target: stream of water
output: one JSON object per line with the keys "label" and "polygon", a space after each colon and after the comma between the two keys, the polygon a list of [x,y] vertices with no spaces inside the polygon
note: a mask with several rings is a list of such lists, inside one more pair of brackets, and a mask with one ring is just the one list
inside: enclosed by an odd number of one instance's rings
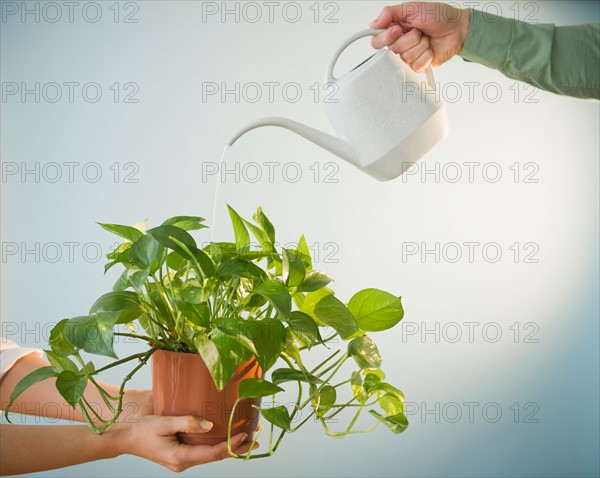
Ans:
{"label": "stream of water", "polygon": [[212,217],[212,223],[210,226],[210,239],[212,243],[214,239],[214,234],[216,229],[217,219],[217,215],[218,197],[220,188],[221,180],[221,170],[225,155],[226,152],[229,147],[225,145],[222,153],[218,167],[217,178],[214,197]]}

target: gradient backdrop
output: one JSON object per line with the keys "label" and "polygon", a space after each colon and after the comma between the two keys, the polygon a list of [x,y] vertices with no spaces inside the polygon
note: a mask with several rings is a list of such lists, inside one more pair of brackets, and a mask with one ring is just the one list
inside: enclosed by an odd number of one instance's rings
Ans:
{"label": "gradient backdrop", "polygon": [[[326,437],[315,423],[288,439],[273,458],[245,463],[230,460],[189,470],[183,476],[429,476],[599,476],[599,104],[538,91],[479,65],[454,58],[435,72],[447,104],[451,133],[410,175],[380,184],[325,151],[282,129],[260,129],[244,137],[225,154],[226,171],[219,181],[215,173],[226,138],[247,121],[265,115],[284,115],[331,133],[321,102],[329,92],[323,82],[325,66],[340,42],[375,18],[386,2],[201,2],[189,1],[83,2],[2,2],[1,43],[2,274],[1,299],[2,335],[27,345],[43,347],[53,322],[85,313],[97,296],[110,289],[115,274],[102,275],[103,258],[114,242],[94,221],[132,224],[147,217],[154,226],[171,215],[198,214],[215,224],[214,239],[232,238],[225,207],[227,202],[248,217],[261,204],[276,226],[282,243],[296,240],[303,232],[317,255],[317,266],[336,279],[337,295],[346,300],[361,287],[378,287],[402,294],[407,316],[391,333],[376,335],[390,380],[405,391],[410,428],[398,437],[383,429],[338,441]],[[599,21],[599,2],[470,2],[492,13],[543,23],[570,24]],[[74,467],[38,476],[109,477],[172,476],[167,469],[134,457],[126,457]],[[368,39],[349,47],[337,69],[344,73],[371,54]],[[135,378],[135,387],[150,387],[149,368]],[[140,344],[118,343],[119,356],[140,348]],[[221,183],[215,218],[212,213],[217,181]],[[15,423],[49,423],[15,416]],[[122,371],[116,371],[105,379],[117,381]]]}

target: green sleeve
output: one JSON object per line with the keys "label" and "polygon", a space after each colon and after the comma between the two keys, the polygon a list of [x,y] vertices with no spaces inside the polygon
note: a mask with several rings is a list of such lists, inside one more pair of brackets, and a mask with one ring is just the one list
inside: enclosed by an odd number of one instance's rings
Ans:
{"label": "green sleeve", "polygon": [[471,12],[471,23],[464,46],[460,54],[465,60],[477,62],[498,70],[508,77],[531,84],[541,89],[568,96],[600,99],[600,24],[591,24],[560,27],[550,24],[531,24],[482,12],[474,9]]}

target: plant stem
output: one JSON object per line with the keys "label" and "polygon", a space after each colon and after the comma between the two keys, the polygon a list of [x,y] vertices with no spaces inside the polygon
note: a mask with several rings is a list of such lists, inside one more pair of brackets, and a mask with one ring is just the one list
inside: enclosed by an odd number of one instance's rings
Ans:
{"label": "plant stem", "polygon": [[340,364],[343,364],[348,357],[347,353],[346,355],[345,353],[343,357],[342,357],[337,361],[329,367],[327,368],[323,371],[318,374],[317,377],[321,377],[331,370],[335,368],[336,368],[334,373],[329,377],[331,378],[336,373],[339,368]]}
{"label": "plant stem", "polygon": [[292,429],[292,432],[294,432],[301,428],[314,414],[315,416],[315,411],[313,410],[298,426]]}
{"label": "plant stem", "polygon": [[[142,358],[148,355],[149,352],[142,352],[111,363],[101,368],[94,371],[91,375],[96,375],[106,370],[138,358]],[[159,347],[155,347],[151,349],[153,354]]]}
{"label": "plant stem", "polygon": [[[130,333],[118,332],[114,332],[114,334],[112,335],[118,336],[129,337],[143,340],[148,342],[152,344],[159,342],[156,338],[149,337],[147,336]],[[162,345],[167,345],[163,343]]]}
{"label": "plant stem", "polygon": [[119,397],[114,397],[107,393],[93,378],[94,377],[89,376],[88,378],[94,385],[95,386],[104,402],[112,413],[116,410],[115,409],[109,399],[109,398],[113,400],[118,400]]}
{"label": "plant stem", "polygon": [[330,370],[335,369],[328,378],[324,380],[322,384],[312,393],[311,393],[307,399],[300,407],[302,409],[311,401],[314,396],[318,395],[325,385],[327,385],[331,379],[338,371],[344,363],[349,357],[346,353],[335,362],[332,366],[328,368],[319,375],[318,374],[319,379],[321,377]]}
{"label": "plant stem", "polygon": [[232,410],[229,417],[228,424],[227,445],[228,452],[230,456],[237,458],[238,456],[237,454],[233,453],[233,451],[231,445],[231,435],[234,412],[240,400],[239,397],[235,402],[232,408]]}
{"label": "plant stem", "polygon": [[348,427],[346,431],[346,433],[350,432],[353,427],[358,419],[364,408],[364,406],[361,406],[357,411],[354,416]]}
{"label": "plant stem", "polygon": [[88,409],[91,410],[95,417],[103,424],[108,423],[108,421],[103,419],[94,409],[89,403],[83,395],[82,394],[81,399]]}
{"label": "plant stem", "polygon": [[160,295],[165,305],[169,311],[171,315],[171,320],[173,328],[176,326],[175,321],[177,315],[169,298],[164,289],[162,282],[158,281],[154,273],[151,275],[154,280]]}
{"label": "plant stem", "polygon": [[351,382],[351,379],[347,379],[349,380],[346,380],[335,385],[333,385],[333,388],[337,388],[341,386]]}
{"label": "plant stem", "polygon": [[[315,368],[310,372],[313,376],[319,368],[320,368],[337,355],[340,351],[341,350],[338,350],[336,351],[326,359],[315,367]],[[301,350],[303,349],[298,349]]]}
{"label": "plant stem", "polygon": [[[337,333],[333,333],[333,334],[317,343],[318,345],[320,344],[324,345],[325,343],[329,342],[337,337],[338,335]],[[301,351],[305,350],[309,348],[308,346],[303,346],[298,349]]]}
{"label": "plant stem", "polygon": [[359,430],[355,430],[347,432],[333,432],[330,430],[324,425],[326,432],[327,435],[336,438],[340,438],[346,436],[346,435],[359,434],[369,433],[376,429],[380,422],[378,420],[371,428],[367,429]]}

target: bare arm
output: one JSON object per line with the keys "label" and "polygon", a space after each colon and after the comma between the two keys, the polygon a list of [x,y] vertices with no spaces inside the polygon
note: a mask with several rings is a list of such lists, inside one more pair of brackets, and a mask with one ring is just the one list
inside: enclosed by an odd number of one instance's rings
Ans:
{"label": "bare arm", "polygon": [[[73,409],[59,393],[55,386],[55,378],[50,378],[34,385],[23,392],[11,406],[11,412],[31,415],[42,416],[54,419],[84,421],[80,408]],[[14,365],[2,378],[0,382],[0,409],[5,410],[10,400],[10,395],[16,384],[24,377],[37,369],[51,364],[34,353],[20,358]],[[140,416],[152,414],[152,399],[150,390],[125,390],[123,411],[120,417],[119,421],[134,421]],[[89,384],[84,395],[89,402],[103,419],[110,419],[113,415],[101,397],[95,386]],[[119,388],[114,385],[100,383],[102,387],[113,396],[118,395]]]}
{"label": "bare arm", "polygon": [[[200,433],[209,431],[212,427],[211,423],[196,417],[187,416],[175,417],[143,416],[152,413],[151,392],[143,390],[128,390],[125,395],[126,405],[130,405],[131,413],[122,415],[123,422],[115,424],[101,435],[94,434],[85,426],[0,425],[0,475],[28,473],[59,468],[96,460],[111,458],[124,454],[130,454],[151,460],[174,471],[182,471],[192,466],[228,458],[227,441],[214,446],[193,446],[180,443],[175,435],[180,432]],[[54,379],[48,379],[31,387],[23,393],[15,403],[14,412],[71,420],[82,420],[81,413],[69,406],[55,388]],[[0,381],[0,396],[2,408],[7,407],[13,387],[25,376],[35,369],[49,364],[37,355],[32,354],[19,359]],[[90,403],[96,403],[102,417],[110,418],[112,414],[95,389],[89,386],[85,393]],[[250,443],[242,444],[246,438],[245,434],[239,434],[232,438],[233,453],[244,454],[250,449]],[[116,386],[103,384],[109,393],[116,394],[118,390]]]}
{"label": "bare arm", "polygon": [[[204,420],[190,416],[178,417],[167,417],[150,416],[141,418],[137,424],[117,423],[100,435],[92,434],[86,426],[56,426],[0,425],[0,475],[8,475],[34,472],[60,468],[96,460],[111,458],[124,454],[130,454],[151,460],[172,470],[178,472],[193,466],[223,459],[228,457],[227,442],[212,446],[194,446],[179,443],[175,433],[182,432],[205,433],[213,426]],[[235,453],[242,454],[248,451],[251,443],[241,444],[246,438],[245,434],[239,434],[232,438],[232,445]]]}

